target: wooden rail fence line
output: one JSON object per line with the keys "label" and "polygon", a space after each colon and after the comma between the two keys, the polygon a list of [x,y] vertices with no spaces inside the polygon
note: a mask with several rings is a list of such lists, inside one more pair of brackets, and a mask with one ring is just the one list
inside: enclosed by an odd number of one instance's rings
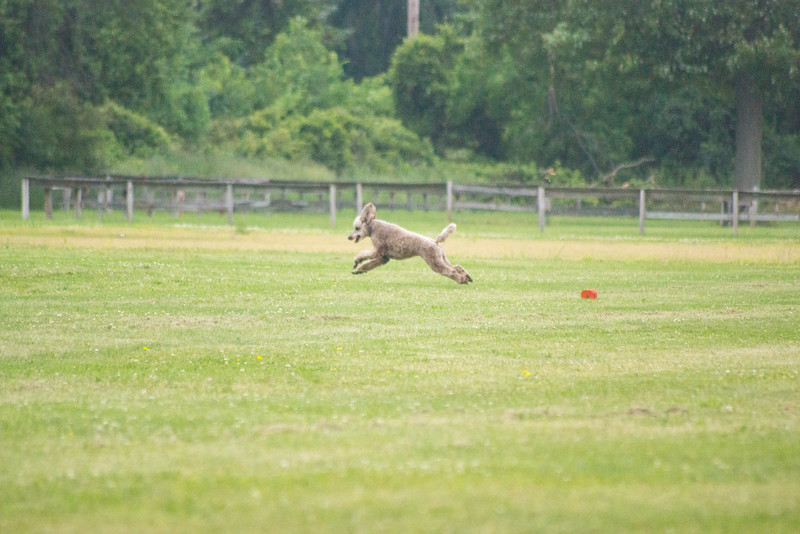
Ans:
{"label": "wooden rail fence line", "polygon": [[[177,217],[182,213],[212,211],[227,214],[229,223],[233,224],[234,213],[256,211],[283,212],[329,212],[332,227],[336,222],[337,211],[349,205],[358,212],[367,200],[383,208],[412,210],[416,209],[446,211],[449,219],[457,210],[479,210],[537,212],[540,233],[545,231],[547,213],[578,215],[609,215],[638,217],[640,234],[645,233],[645,219],[711,220],[730,225],[735,236],[740,222],[800,221],[800,190],[779,191],[692,190],[541,186],[531,187],[498,185],[434,184],[343,182],[314,182],[246,179],[222,180],[175,177],[154,177],[109,175],[104,177],[28,176],[22,180],[22,218],[30,218],[31,186],[43,188],[45,217],[52,218],[54,193],[60,193],[62,209],[74,208],[76,218],[81,218],[83,209],[96,209],[99,217],[116,209],[123,210],[128,220],[133,220],[135,210],[144,210],[150,216],[155,210],[170,211]],[[716,211],[709,206],[720,206]]]}

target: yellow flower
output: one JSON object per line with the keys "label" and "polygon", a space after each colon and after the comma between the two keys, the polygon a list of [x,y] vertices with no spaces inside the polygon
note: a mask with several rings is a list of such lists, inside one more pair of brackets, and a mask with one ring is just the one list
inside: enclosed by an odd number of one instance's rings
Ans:
{"label": "yellow flower", "polygon": [[531,373],[529,371],[525,370],[523,370],[523,374],[527,377],[531,375]]}
{"label": "yellow flower", "polygon": [[259,360],[262,360],[262,356],[257,356],[258,361]]}
{"label": "yellow flower", "polygon": [[147,351],[148,349],[149,351],[148,347],[143,347],[143,350]]}

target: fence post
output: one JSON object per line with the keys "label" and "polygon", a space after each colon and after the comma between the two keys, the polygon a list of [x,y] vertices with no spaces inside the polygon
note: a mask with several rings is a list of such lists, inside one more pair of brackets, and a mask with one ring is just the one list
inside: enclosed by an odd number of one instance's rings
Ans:
{"label": "fence post", "polygon": [[[113,187],[110,185],[105,185],[105,208],[108,213],[113,213]],[[106,178],[107,183],[112,179],[108,175]]]}
{"label": "fence post", "polygon": [[44,205],[45,215],[47,219],[52,219],[52,196],[51,187],[48,186],[44,188]]}
{"label": "fence post", "polygon": [[537,191],[537,202],[538,220],[540,232],[544,234],[545,227],[546,213],[545,215],[546,207],[545,190],[543,186],[538,186]]}
{"label": "fence post", "polygon": [[30,180],[26,178],[22,180],[22,199],[21,197],[22,205],[22,218],[25,220],[29,219],[30,213]]}
{"label": "fence post", "polygon": [[232,183],[228,183],[226,187],[226,208],[228,216],[228,220],[229,224],[233,224],[234,203],[233,194],[233,187]]}
{"label": "fence post", "polygon": [[738,190],[734,189],[732,195],[732,223],[733,235],[736,236],[738,235],[739,203],[738,194]]}
{"label": "fence post", "polygon": [[447,199],[446,197],[447,214],[448,222],[452,222],[453,200],[453,184],[452,180],[448,180],[446,187],[446,193]]}
{"label": "fence post", "polygon": [[83,186],[76,187],[75,211],[75,218],[80,220],[82,213],[82,200]]}
{"label": "fence post", "polygon": [[336,203],[336,199],[337,189],[335,184],[330,184],[329,189],[329,195],[330,215],[331,227],[334,228],[336,223],[336,210],[337,208]]}
{"label": "fence post", "polygon": [[126,196],[126,207],[127,217],[129,221],[133,221],[134,199],[134,192],[133,181],[127,181]]}
{"label": "fence post", "polygon": [[646,212],[646,194],[644,189],[640,189],[639,194],[639,234],[642,235],[644,234],[644,224]]}
{"label": "fence post", "polygon": [[363,190],[362,185],[360,182],[356,184],[356,211],[357,215],[361,213],[363,205]]}
{"label": "fence post", "polygon": [[[749,207],[748,211],[749,223],[750,227],[756,227],[756,218],[758,210],[758,201],[756,197],[752,197]],[[758,185],[753,188],[753,192],[757,192],[759,189]]]}
{"label": "fence post", "polygon": [[155,192],[148,186],[144,186],[145,199],[148,218],[153,216],[155,199]]}
{"label": "fence post", "polygon": [[72,191],[72,187],[66,187],[63,189],[62,210],[65,211],[69,211],[70,207]]}
{"label": "fence post", "polygon": [[180,194],[180,190],[176,188],[171,190],[172,214],[176,218],[180,216],[179,204]]}

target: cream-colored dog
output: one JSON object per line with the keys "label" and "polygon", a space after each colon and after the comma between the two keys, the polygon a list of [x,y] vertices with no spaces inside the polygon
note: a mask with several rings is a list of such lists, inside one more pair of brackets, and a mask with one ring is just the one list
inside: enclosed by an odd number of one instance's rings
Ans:
{"label": "cream-colored dog", "polygon": [[451,265],[447,260],[443,249],[440,245],[456,230],[456,225],[451,223],[440,233],[436,240],[408,231],[397,225],[376,219],[376,207],[371,202],[363,208],[362,212],[353,222],[354,231],[347,238],[357,243],[363,238],[369,237],[372,241],[373,249],[363,251],[354,258],[353,274],[362,274],[385,264],[391,259],[405,259],[415,256],[421,256],[434,271],[450,278],[461,284],[472,283],[472,279],[465,269],[459,265]]}

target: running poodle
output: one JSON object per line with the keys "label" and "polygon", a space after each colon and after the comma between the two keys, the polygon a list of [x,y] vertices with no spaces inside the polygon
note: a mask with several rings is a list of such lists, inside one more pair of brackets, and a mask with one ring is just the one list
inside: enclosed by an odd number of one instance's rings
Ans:
{"label": "running poodle", "polygon": [[371,202],[363,208],[362,212],[354,221],[354,230],[347,238],[358,243],[362,238],[370,237],[375,248],[360,252],[354,259],[353,274],[362,274],[385,264],[391,259],[405,259],[415,256],[421,256],[434,271],[450,278],[461,284],[466,284],[473,281],[465,269],[459,265],[451,265],[447,260],[443,249],[440,245],[456,230],[456,225],[451,223],[443,230],[435,240],[408,231],[396,225],[376,219],[376,207]]}

